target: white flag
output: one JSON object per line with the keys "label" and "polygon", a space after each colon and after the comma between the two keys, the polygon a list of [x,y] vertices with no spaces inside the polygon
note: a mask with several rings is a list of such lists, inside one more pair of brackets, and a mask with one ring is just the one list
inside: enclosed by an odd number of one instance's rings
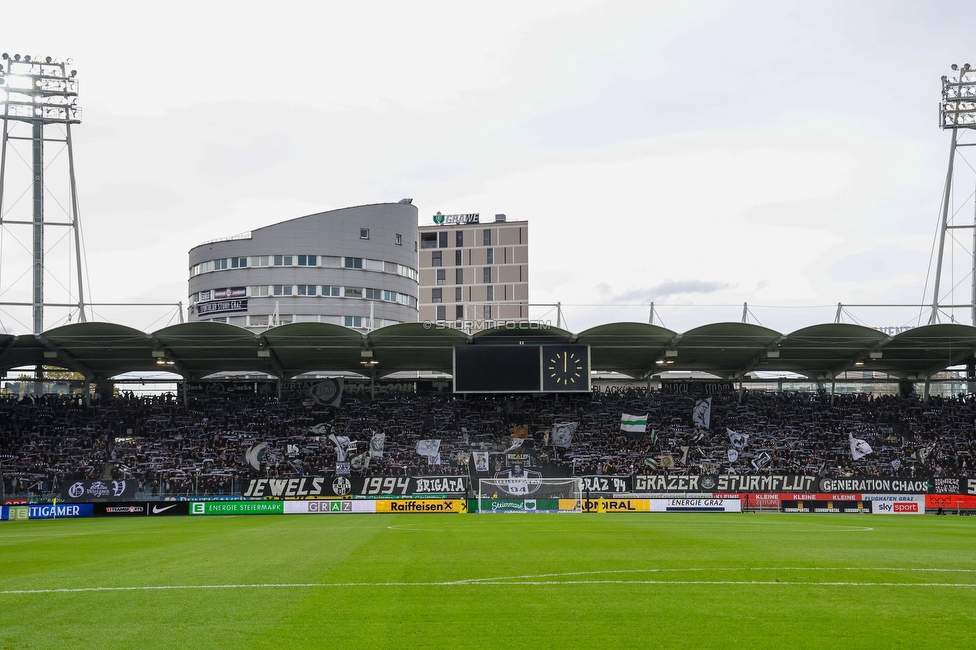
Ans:
{"label": "white flag", "polygon": [[569,448],[572,444],[573,437],[578,427],[579,422],[565,422],[561,423],[555,423],[552,427],[551,439],[553,447]]}
{"label": "white flag", "polygon": [[441,456],[439,452],[436,455],[427,456],[428,461],[428,465],[441,465]]}
{"label": "white flag", "polygon": [[767,465],[768,465],[771,460],[771,455],[767,452],[763,451],[754,458],[751,462],[751,464],[755,470],[759,471],[760,470]]}
{"label": "white flag", "polygon": [[869,444],[865,440],[856,438],[849,434],[849,438],[852,457],[855,461],[869,454],[873,451]]}
{"label": "white flag", "polygon": [[471,453],[474,459],[475,469],[476,472],[489,472],[489,456],[488,452],[482,452],[476,451]]}
{"label": "white flag", "polygon": [[336,452],[337,462],[343,462],[347,460],[347,451],[350,445],[350,439],[346,436],[337,436],[334,434],[330,434],[328,439],[335,446]]}
{"label": "white flag", "polygon": [[735,449],[728,449],[727,452],[728,462],[732,463],[736,462],[739,456],[739,452]]}
{"label": "white flag", "polygon": [[416,445],[416,453],[422,456],[436,456],[439,452],[439,448],[441,441],[440,439],[430,439],[426,440],[419,440]]}
{"label": "white flag", "polygon": [[693,409],[692,418],[693,425],[701,427],[706,429],[710,428],[710,419],[712,404],[712,398],[708,396],[708,398],[697,401]]}
{"label": "white flag", "polygon": [[647,425],[647,420],[648,414],[638,415],[634,415],[623,413],[621,417],[621,422],[620,427],[621,431],[633,433],[646,433]]}
{"label": "white flag", "polygon": [[750,434],[742,434],[729,429],[727,429],[731,444],[737,449],[744,449],[748,442]]}
{"label": "white flag", "polygon": [[374,458],[382,458],[385,444],[385,434],[381,433],[376,433],[371,438],[369,450],[370,456]]}

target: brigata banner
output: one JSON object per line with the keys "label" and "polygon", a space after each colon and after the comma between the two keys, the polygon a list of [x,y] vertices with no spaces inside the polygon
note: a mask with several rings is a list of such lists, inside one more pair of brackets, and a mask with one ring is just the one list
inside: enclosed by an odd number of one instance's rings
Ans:
{"label": "brigata banner", "polygon": [[214,502],[190,502],[190,515],[226,515],[249,514],[280,514],[284,512],[282,501],[246,501]]}
{"label": "brigata banner", "polygon": [[650,512],[741,512],[741,503],[739,499],[651,499]]}
{"label": "brigata banner", "polygon": [[386,499],[374,501],[377,513],[451,513],[460,514],[467,513],[467,501],[459,499],[451,500],[443,500],[425,499],[417,500]]}
{"label": "brigata banner", "polygon": [[242,493],[244,497],[253,498],[277,497],[287,499],[306,499],[338,497],[379,498],[407,497],[412,498],[448,498],[467,494],[469,481],[467,476],[395,477],[358,477],[337,476],[333,477],[310,477],[286,479],[251,479]]}

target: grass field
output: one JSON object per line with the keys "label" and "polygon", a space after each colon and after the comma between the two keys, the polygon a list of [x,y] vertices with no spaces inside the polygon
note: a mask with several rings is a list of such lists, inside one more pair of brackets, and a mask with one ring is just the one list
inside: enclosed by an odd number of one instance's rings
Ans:
{"label": "grass field", "polygon": [[71,520],[0,524],[0,648],[470,648],[968,648],[976,645],[976,517],[816,515],[696,514],[454,515],[405,514],[336,516],[295,515]]}

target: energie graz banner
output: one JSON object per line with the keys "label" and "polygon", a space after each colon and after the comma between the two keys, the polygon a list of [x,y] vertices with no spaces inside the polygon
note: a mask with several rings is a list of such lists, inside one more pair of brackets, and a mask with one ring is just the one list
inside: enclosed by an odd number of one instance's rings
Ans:
{"label": "energie graz banner", "polygon": [[799,475],[707,475],[633,475],[633,492],[638,493],[713,492],[731,493],[754,492],[795,492],[883,494],[895,493],[912,494],[923,494],[934,490],[929,480],[924,478],[833,478]]}
{"label": "energie graz banner", "polygon": [[468,477],[459,476],[445,477],[338,477],[310,477],[286,479],[252,479],[245,486],[242,496],[250,498],[264,498],[271,497],[304,499],[346,497],[375,498],[408,497],[419,497],[440,498],[467,494],[469,482]]}

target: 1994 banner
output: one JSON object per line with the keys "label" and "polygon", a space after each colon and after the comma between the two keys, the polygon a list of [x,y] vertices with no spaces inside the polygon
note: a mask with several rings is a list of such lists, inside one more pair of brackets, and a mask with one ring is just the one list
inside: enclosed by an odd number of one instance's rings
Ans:
{"label": "1994 banner", "polygon": [[433,498],[464,495],[468,493],[469,479],[463,476],[439,477],[310,477],[287,479],[251,479],[241,495],[250,498],[284,498],[307,499],[344,497],[351,498],[429,497]]}

